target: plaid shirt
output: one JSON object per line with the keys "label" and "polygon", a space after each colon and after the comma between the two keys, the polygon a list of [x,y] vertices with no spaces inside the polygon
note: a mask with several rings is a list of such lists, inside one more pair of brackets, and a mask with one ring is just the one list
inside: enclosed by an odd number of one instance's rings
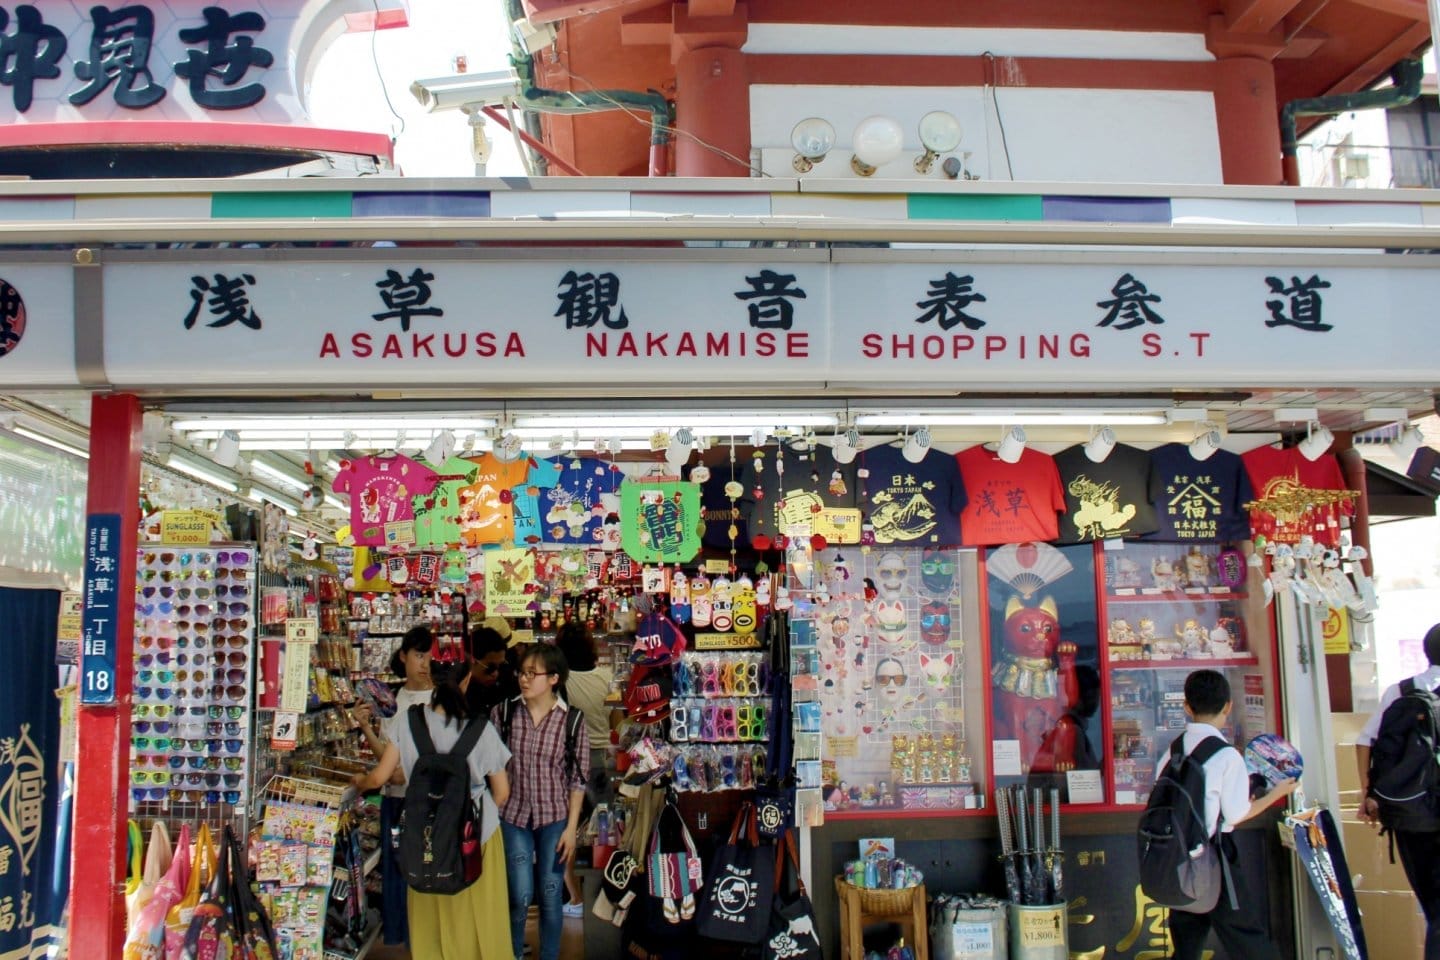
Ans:
{"label": "plaid shirt", "polygon": [[[565,732],[569,705],[561,698],[539,724],[535,724],[521,697],[511,700],[511,728],[508,744],[512,757],[507,768],[510,778],[511,795],[499,813],[504,821],[519,827],[537,827],[568,819],[570,792],[584,789],[588,781],[590,752],[587,731],[581,723],[575,745],[575,776],[568,784],[565,779]],[[506,704],[502,703],[493,708],[490,721],[503,733],[503,716]]]}

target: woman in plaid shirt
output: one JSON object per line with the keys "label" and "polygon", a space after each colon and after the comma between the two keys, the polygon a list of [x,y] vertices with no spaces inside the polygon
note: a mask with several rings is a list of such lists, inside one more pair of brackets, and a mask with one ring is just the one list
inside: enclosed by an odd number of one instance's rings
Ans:
{"label": "woman in plaid shirt", "polygon": [[518,673],[521,696],[493,708],[492,723],[509,738],[511,793],[500,814],[506,854],[512,941],[516,958],[523,954],[527,911],[535,896],[538,876],[540,915],[540,960],[558,960],[563,922],[562,905],[565,867],[574,856],[582,802],[589,769],[589,741],[582,721],[572,738],[573,751],[566,757],[567,728],[572,728],[571,708],[559,694],[569,673],[564,655],[553,645],[537,644],[522,657]]}

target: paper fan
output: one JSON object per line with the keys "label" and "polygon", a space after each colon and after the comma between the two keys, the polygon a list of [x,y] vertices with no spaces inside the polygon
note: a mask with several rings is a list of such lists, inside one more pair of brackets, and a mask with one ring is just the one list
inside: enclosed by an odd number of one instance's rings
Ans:
{"label": "paper fan", "polygon": [[1072,572],[1073,566],[1060,550],[1046,543],[1027,542],[1006,545],[994,550],[987,559],[986,564],[989,574],[1016,589],[1027,600],[1045,586]]}

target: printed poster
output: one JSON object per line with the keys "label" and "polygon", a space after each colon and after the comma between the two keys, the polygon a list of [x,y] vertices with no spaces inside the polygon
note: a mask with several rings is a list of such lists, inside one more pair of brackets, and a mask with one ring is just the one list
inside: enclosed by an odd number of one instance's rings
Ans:
{"label": "printed poster", "polygon": [[525,548],[487,550],[483,552],[485,575],[485,601],[487,614],[503,616],[521,616],[528,610],[536,578],[534,551]]}
{"label": "printed poster", "polygon": [[699,485],[691,482],[627,482],[621,488],[621,547],[631,558],[643,563],[681,563],[691,561],[700,551],[703,518]]}

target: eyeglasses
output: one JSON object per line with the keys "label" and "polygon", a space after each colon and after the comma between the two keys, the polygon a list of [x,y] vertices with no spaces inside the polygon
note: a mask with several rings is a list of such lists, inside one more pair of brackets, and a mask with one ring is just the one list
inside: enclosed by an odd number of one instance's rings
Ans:
{"label": "eyeglasses", "polygon": [[184,600],[194,598],[194,599],[203,600],[209,599],[215,591],[208,587],[181,587],[177,592],[178,598]]}
{"label": "eyeglasses", "polygon": [[239,635],[229,635],[215,638],[217,646],[224,646],[233,649],[244,649],[249,646],[249,641],[247,637]]}
{"label": "eyeglasses", "polygon": [[210,722],[206,724],[206,732],[208,736],[214,737],[218,737],[222,735],[228,735],[233,737],[237,737],[241,734],[242,725],[238,722]]}
{"label": "eyeglasses", "polygon": [[210,791],[205,794],[205,802],[217,804],[223,802],[229,804],[238,804],[240,801],[240,795],[239,791],[227,791],[223,792],[215,791]]}
{"label": "eyeglasses", "polygon": [[169,750],[172,742],[169,738],[159,737],[138,736],[133,738],[134,747],[138,750],[149,751],[153,750],[158,751],[165,751]]}
{"label": "eyeglasses", "polygon": [[[210,692],[212,699],[228,699],[232,701],[242,701],[246,695],[246,689],[237,681],[227,686],[222,684],[218,684],[212,687]],[[241,681],[245,678],[241,672]],[[231,671],[232,674],[240,671]]]}
{"label": "eyeglasses", "polygon": [[220,583],[215,588],[215,593],[219,596],[223,597],[228,596],[234,598],[247,598],[250,592],[250,587],[245,584],[232,584]]}
{"label": "eyeglasses", "polygon": [[210,787],[215,788],[220,786],[222,782],[229,788],[237,788],[243,782],[243,775],[239,774],[227,773],[223,774],[217,773],[202,774],[205,784]]}
{"label": "eyeglasses", "polygon": [[249,552],[243,551],[223,551],[218,553],[217,560],[220,566],[228,566],[232,564],[243,566],[249,564],[251,556]]}
{"label": "eyeglasses", "polygon": [[921,615],[921,623],[923,628],[930,628],[937,625],[946,626],[950,626],[950,617],[949,613],[935,614],[930,614],[926,613]]}
{"label": "eyeglasses", "polygon": [[163,600],[155,603],[141,603],[136,605],[139,612],[148,617],[152,617],[156,615],[168,615],[173,612],[174,608],[173,603]]}
{"label": "eyeglasses", "polygon": [[161,718],[170,717],[174,709],[172,706],[163,704],[156,705],[148,704],[137,704],[133,707],[135,715],[146,718],[153,716]]}
{"label": "eyeglasses", "polygon": [[[209,750],[211,754],[226,753],[233,754],[237,754],[243,749],[243,741],[238,739],[227,739],[225,740],[212,740],[208,741]],[[207,741],[199,741],[203,745]]]}
{"label": "eyeglasses", "polygon": [[169,774],[162,771],[152,771],[138,770],[131,773],[131,780],[132,784],[139,785],[151,784],[159,786],[169,784]]}
{"label": "eyeglasses", "polygon": [[240,706],[231,706],[211,705],[206,708],[196,708],[196,710],[204,710],[208,712],[209,719],[214,720],[219,720],[226,716],[232,720],[239,720],[244,714],[244,707]]}
{"label": "eyeglasses", "polygon": [[904,684],[907,678],[904,674],[892,675],[877,675],[875,679],[877,684],[882,685],[887,685],[900,686]]}
{"label": "eyeglasses", "polygon": [[168,733],[172,727],[172,723],[168,721],[136,721],[131,724],[137,733],[143,734],[147,734],[153,731],[157,733]]}
{"label": "eyeglasses", "polygon": [[553,674],[543,671],[526,670],[519,673],[520,678],[529,681],[541,676],[549,676]]}
{"label": "eyeglasses", "polygon": [[[157,596],[164,598],[170,598],[176,594],[177,588],[170,586],[149,586],[141,588],[142,597],[149,598]],[[184,595],[183,589],[180,595]]]}
{"label": "eyeglasses", "polygon": [[[172,688],[160,686],[136,686],[135,691],[136,695],[147,700],[153,697],[156,697],[162,700],[167,700],[176,693]],[[141,673],[147,673],[150,671],[141,671]]]}
{"label": "eyeglasses", "polygon": [[142,788],[133,788],[131,792],[133,797],[137,804],[145,802],[159,802],[165,799],[166,793],[165,789],[155,788],[146,789]]}
{"label": "eyeglasses", "polygon": [[488,663],[481,661],[477,661],[475,665],[479,670],[487,675],[495,675],[500,671],[501,666],[496,664]]}
{"label": "eyeglasses", "polygon": [[942,560],[937,558],[924,560],[921,565],[923,574],[932,576],[938,574],[950,574],[954,572],[955,568],[954,562],[949,560]]}

